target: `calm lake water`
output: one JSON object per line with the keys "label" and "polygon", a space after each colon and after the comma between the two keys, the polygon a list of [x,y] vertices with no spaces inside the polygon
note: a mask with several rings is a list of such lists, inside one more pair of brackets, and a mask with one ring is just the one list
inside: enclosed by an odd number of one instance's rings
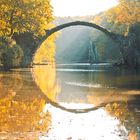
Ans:
{"label": "calm lake water", "polygon": [[140,140],[140,70],[129,70],[122,68],[113,67],[109,64],[95,64],[91,65],[87,64],[61,64],[57,65],[53,64],[36,66],[31,69],[22,69],[12,70],[8,72],[0,72],[0,140],[40,140]]}

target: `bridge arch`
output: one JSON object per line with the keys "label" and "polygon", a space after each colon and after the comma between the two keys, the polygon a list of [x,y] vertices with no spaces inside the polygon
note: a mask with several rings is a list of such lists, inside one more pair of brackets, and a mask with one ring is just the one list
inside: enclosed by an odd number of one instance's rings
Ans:
{"label": "bridge arch", "polygon": [[35,49],[32,59],[32,63],[34,59],[34,57],[37,51],[43,42],[50,36],[54,33],[65,28],[73,26],[79,26],[79,25],[83,26],[87,26],[98,30],[104,33],[108,36],[114,40],[116,40],[117,35],[108,30],[101,26],[97,25],[97,24],[84,21],[75,21],[73,22],[65,23],[61,25],[59,25],[55,27],[48,30],[46,30],[46,35],[42,37],[39,43],[37,48]]}

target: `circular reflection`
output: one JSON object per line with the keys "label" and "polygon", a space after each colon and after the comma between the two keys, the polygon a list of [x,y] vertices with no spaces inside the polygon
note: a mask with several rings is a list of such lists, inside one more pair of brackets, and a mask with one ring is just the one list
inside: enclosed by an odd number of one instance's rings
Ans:
{"label": "circular reflection", "polygon": [[[59,80],[58,82],[57,74],[61,74],[56,72],[56,68],[55,63],[54,65],[38,66],[34,66],[33,70],[32,68],[32,73],[35,81],[38,86],[45,95],[47,104],[46,105],[46,112],[52,111],[51,114],[54,110],[55,115],[51,115],[57,118],[56,114],[57,108],[62,109],[57,111],[63,112],[64,111],[68,111],[64,113],[62,113],[62,117],[65,113],[71,115],[76,115],[74,114],[69,114],[68,112],[75,113],[86,113],[88,114],[80,114],[77,116],[82,115],[86,115],[85,117],[86,119],[89,114],[100,112],[100,110],[102,110],[110,116],[112,116],[115,120],[119,120],[120,126],[124,126],[124,127],[127,131],[127,135],[129,138],[135,137],[135,139],[140,136],[139,135],[139,119],[137,115],[139,116],[139,103],[138,105],[136,104],[140,99],[139,95],[132,96],[133,91],[136,95],[137,91],[139,94],[139,91],[127,90],[123,90],[111,88],[111,89],[106,88],[106,90],[101,87],[95,88],[90,88],[86,97],[87,102],[85,103],[82,102],[78,103],[66,102],[68,103],[61,102],[58,97],[63,97],[58,94],[67,94],[64,96],[68,96],[67,92],[63,91],[62,87],[63,83],[60,84]],[[65,78],[61,81],[65,81],[68,86],[70,83],[73,89],[74,87],[69,81],[68,83],[66,79],[71,80],[72,80],[72,75],[76,78],[77,74],[77,72],[75,76],[73,72],[71,75],[71,79],[69,79],[70,77],[64,77],[65,74],[63,73],[61,77]],[[76,98],[76,96],[74,92],[68,91],[70,93]],[[56,123],[60,124],[60,118]],[[82,79],[82,78],[81,75],[78,76]],[[50,103],[51,107],[49,109],[49,105]],[[98,108],[98,111],[94,111],[92,110],[97,110]],[[87,113],[89,111],[93,111],[89,113]],[[103,114],[99,114],[100,117]],[[93,115],[91,115],[91,116],[93,120]],[[98,80],[97,77],[94,79]],[[100,128],[104,127],[102,126],[102,124]],[[101,76],[101,80],[103,81]],[[105,108],[100,108],[103,107]],[[111,123],[112,125],[112,120]]]}
{"label": "circular reflection", "polygon": [[34,80],[35,81],[37,85],[44,94],[46,98],[46,102],[51,104],[53,106],[69,112],[78,113],[85,113],[90,111],[95,110],[99,108],[104,106],[106,104],[101,104],[94,107],[93,104],[78,103],[80,104],[78,106],[74,106],[77,104],[69,104],[61,103],[56,100],[58,94],[61,94],[61,87],[56,77],[56,68],[55,64],[49,64],[47,65],[35,65],[32,69],[32,73]]}

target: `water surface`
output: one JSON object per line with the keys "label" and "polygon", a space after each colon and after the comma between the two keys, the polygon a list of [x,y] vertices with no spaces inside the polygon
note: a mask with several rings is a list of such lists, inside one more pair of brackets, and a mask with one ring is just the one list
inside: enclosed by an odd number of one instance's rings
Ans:
{"label": "water surface", "polygon": [[1,72],[0,77],[0,139],[21,139],[58,140],[107,140],[111,139],[116,140],[135,140],[140,139],[140,118],[139,120],[140,112],[140,71],[130,70],[122,68],[113,67],[109,64],[92,64],[94,65],[86,64],[61,64],[57,65],[53,64],[49,65],[35,66],[31,69],[25,69],[13,70],[9,72]]}

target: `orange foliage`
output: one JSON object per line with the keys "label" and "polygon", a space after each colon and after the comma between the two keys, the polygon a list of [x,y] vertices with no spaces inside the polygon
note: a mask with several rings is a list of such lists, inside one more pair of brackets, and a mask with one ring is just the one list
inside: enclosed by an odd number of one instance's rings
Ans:
{"label": "orange foliage", "polygon": [[35,81],[38,86],[45,95],[50,99],[54,101],[56,98],[57,93],[60,91],[60,88],[57,81],[56,80],[56,73],[55,64],[51,64],[53,65],[36,66],[34,66],[33,70],[32,68],[32,73]]}
{"label": "orange foliage", "polygon": [[122,23],[127,25],[132,24],[136,22],[140,22],[140,2],[138,1],[131,1],[127,2],[125,1],[121,1],[119,5],[118,6],[111,9],[107,11],[107,14],[110,21],[114,21],[116,23]]}
{"label": "orange foliage", "polygon": [[[7,97],[3,98],[0,99],[0,131],[11,132],[27,132],[32,131],[30,132],[41,131],[46,131],[46,129],[49,125],[51,118],[50,114],[48,113],[43,119],[42,116],[40,114],[41,110],[42,111],[45,104],[45,101],[43,100],[39,100],[35,99],[31,102],[25,101],[14,101],[13,98],[14,97],[13,94],[9,94]],[[42,118],[44,123],[40,124],[39,123],[39,122]]]}

